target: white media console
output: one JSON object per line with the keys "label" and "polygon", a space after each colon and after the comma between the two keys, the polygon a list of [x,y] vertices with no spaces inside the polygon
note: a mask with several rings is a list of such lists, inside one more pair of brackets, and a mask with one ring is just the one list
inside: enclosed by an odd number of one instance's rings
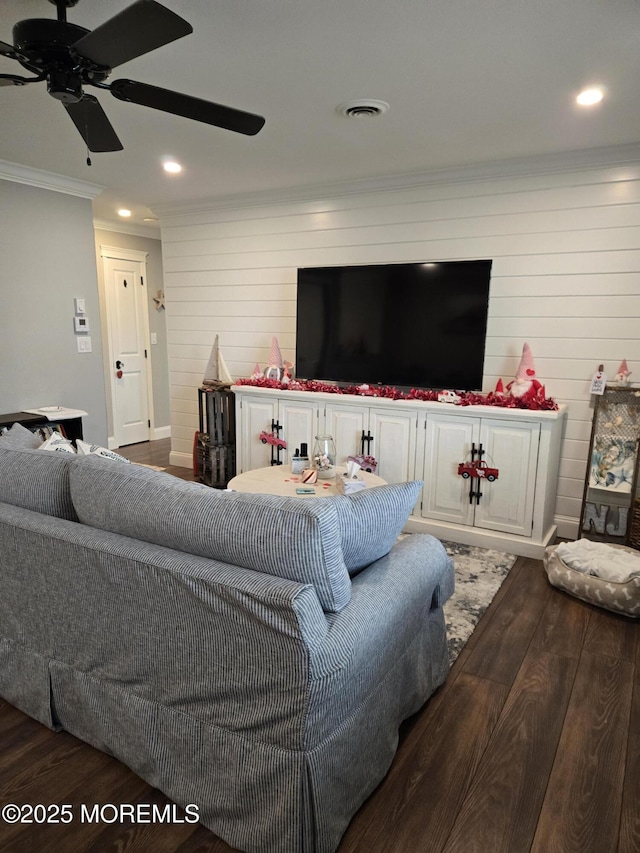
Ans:
{"label": "white media console", "polygon": [[[296,448],[306,442],[311,451],[316,434],[331,434],[335,440],[339,465],[344,465],[348,455],[364,452],[377,457],[379,475],[390,484],[420,478],[425,484],[405,530],[415,532],[427,532],[443,539],[539,558],[555,536],[554,514],[561,438],[566,406],[556,411],[533,411],[480,405],[468,406],[340,394],[292,391],[233,385],[236,397],[238,473],[270,465],[272,446],[261,442],[260,433],[276,424],[288,447],[279,453],[279,460],[287,466]],[[459,463],[467,461],[482,446],[483,460],[499,471],[494,482],[475,477],[465,479],[458,474]]]}

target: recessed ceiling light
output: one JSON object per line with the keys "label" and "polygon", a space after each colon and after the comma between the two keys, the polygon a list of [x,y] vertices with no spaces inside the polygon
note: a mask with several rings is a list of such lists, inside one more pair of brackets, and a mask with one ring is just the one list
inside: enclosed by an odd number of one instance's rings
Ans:
{"label": "recessed ceiling light", "polygon": [[576,102],[582,106],[592,106],[602,101],[604,94],[601,88],[591,88],[583,90],[577,97]]}
{"label": "recessed ceiling light", "polygon": [[132,214],[131,210],[125,209],[123,208],[118,210],[118,215],[122,217],[130,217]]}
{"label": "recessed ceiling light", "polygon": [[174,161],[166,161],[163,165],[164,170],[169,173],[176,174],[182,171],[182,166],[178,162]]}

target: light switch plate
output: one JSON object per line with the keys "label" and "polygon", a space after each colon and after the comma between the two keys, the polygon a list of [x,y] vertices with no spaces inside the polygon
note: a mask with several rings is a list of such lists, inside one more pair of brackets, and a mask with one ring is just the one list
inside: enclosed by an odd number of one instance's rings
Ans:
{"label": "light switch plate", "polygon": [[92,352],[92,343],[90,337],[83,337],[77,339],[77,345],[79,353],[88,353]]}
{"label": "light switch plate", "polygon": [[86,304],[84,298],[75,298],[74,303],[75,301],[75,314],[84,314],[86,311]]}

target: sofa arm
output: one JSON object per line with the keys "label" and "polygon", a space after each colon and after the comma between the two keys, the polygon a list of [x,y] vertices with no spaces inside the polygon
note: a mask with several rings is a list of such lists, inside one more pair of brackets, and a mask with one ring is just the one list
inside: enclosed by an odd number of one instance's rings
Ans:
{"label": "sofa arm", "polygon": [[398,654],[423,629],[431,611],[441,607],[454,592],[454,576],[453,563],[440,541],[430,535],[414,534],[397,542],[389,553],[366,568],[352,579],[352,596],[349,604],[341,613],[327,615],[328,635],[322,647],[322,654],[313,658],[313,675],[320,679],[332,671],[351,666],[358,656],[375,654],[375,648],[395,649]]}
{"label": "sofa arm", "polygon": [[344,610],[328,617],[329,631],[319,653],[312,654],[310,663],[309,708],[305,723],[305,742],[308,748],[317,748],[331,735],[330,723],[338,706],[343,719],[360,719],[363,726],[372,712],[377,719],[393,720],[395,724],[416,711],[445,679],[449,667],[445,622],[442,606],[453,590],[453,564],[440,542],[428,535],[413,535],[395,544],[390,553],[369,566],[354,578],[351,600]]}

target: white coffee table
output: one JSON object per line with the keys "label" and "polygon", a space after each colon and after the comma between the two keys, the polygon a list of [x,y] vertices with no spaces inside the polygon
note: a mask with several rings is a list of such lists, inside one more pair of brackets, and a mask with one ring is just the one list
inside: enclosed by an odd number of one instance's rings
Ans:
{"label": "white coffee table", "polygon": [[[320,497],[339,494],[335,484],[337,479],[319,480],[310,487],[314,489],[314,494],[298,495],[295,489],[308,486],[303,484],[301,475],[293,475],[288,465],[272,466],[251,470],[240,474],[230,480],[227,488],[238,492],[261,493],[297,497]],[[357,476],[365,481],[368,487],[386,485],[386,481],[376,475],[360,470]],[[345,467],[336,466],[337,478],[347,471]]]}

